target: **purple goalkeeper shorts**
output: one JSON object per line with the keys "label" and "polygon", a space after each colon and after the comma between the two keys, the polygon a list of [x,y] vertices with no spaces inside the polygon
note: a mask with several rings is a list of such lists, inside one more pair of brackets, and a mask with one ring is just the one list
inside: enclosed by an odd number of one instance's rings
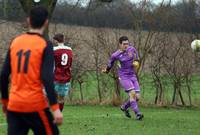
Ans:
{"label": "purple goalkeeper shorts", "polygon": [[130,78],[122,78],[124,79],[120,78],[119,79],[120,83],[123,88],[125,91],[126,92],[131,91],[129,90],[133,90],[138,93],[140,90],[139,84],[137,78],[133,77],[128,77]]}

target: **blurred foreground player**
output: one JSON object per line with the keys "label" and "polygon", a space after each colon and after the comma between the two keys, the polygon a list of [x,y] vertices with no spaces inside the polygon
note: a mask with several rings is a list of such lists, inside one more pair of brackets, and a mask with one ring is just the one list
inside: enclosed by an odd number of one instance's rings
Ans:
{"label": "blurred foreground player", "polygon": [[[30,128],[34,133],[36,135],[58,135],[59,133],[57,125],[62,124],[63,118],[58,105],[54,89],[54,85],[53,78],[54,78],[53,71],[54,61],[53,52],[53,48],[52,44],[48,42],[44,39],[42,35],[45,29],[48,25],[48,13],[46,9],[42,7],[35,7],[31,9],[31,10],[27,21],[29,25],[29,31],[14,38],[11,42],[1,74],[0,79],[0,86],[2,98],[2,108],[7,117],[8,127],[8,135],[27,135]],[[10,89],[8,93],[8,87],[9,81],[10,79]],[[49,103],[52,112],[51,114],[49,107]]]}

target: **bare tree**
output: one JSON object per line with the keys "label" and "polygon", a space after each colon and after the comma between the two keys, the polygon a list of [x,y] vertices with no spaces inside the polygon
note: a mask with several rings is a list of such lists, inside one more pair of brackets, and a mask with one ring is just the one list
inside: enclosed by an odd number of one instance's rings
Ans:
{"label": "bare tree", "polygon": [[80,57],[84,57],[83,55],[81,56],[74,55],[74,57],[72,69],[72,81],[71,79],[72,88],[69,94],[70,100],[72,101],[73,92],[75,89],[74,87],[76,82],[78,83],[80,94],[81,103],[85,102],[84,101],[83,86],[83,84],[87,82],[87,80],[83,77],[87,76],[88,68],[87,66],[89,66],[82,61],[85,59],[80,59]]}
{"label": "bare tree", "polygon": [[101,56],[103,53],[103,47],[101,43],[103,42],[103,34],[104,34],[102,30],[100,29],[96,30],[98,29],[94,29],[94,33],[95,33],[92,37],[92,41],[93,41],[91,45],[90,45],[93,50],[94,63],[95,71],[95,76],[97,77],[95,77],[97,81],[97,88],[99,100],[100,104],[102,101],[102,95],[100,85],[100,76],[102,61]]}
{"label": "bare tree", "polygon": [[[19,2],[20,2],[23,9],[26,14],[28,14],[31,8],[37,5],[41,5],[47,8],[47,9],[49,13],[49,20],[50,20],[55,7],[57,2],[57,0],[43,0],[39,2],[35,2],[32,0],[19,0]],[[44,34],[46,38],[49,38],[48,33],[48,27],[45,31],[45,34]]]}
{"label": "bare tree", "polygon": [[[106,35],[105,36],[105,41],[104,48],[105,46],[104,52],[104,56],[107,56],[104,58],[108,60],[111,57],[112,53],[118,49],[118,40],[121,35],[120,36],[120,31],[119,29],[115,29],[114,31],[113,29],[113,34],[112,36]],[[109,77],[113,79],[114,90],[112,94],[112,103],[115,107],[116,106],[120,105],[122,101],[120,89],[119,81],[118,77],[119,78],[117,74],[118,67],[118,63],[116,61],[115,64],[109,74]]]}
{"label": "bare tree", "polygon": [[156,89],[156,93],[154,103],[157,104],[162,104],[164,99],[163,100],[164,96],[164,90],[163,77],[162,79],[163,74],[162,69],[163,71],[162,66],[162,61],[166,50],[165,49],[165,43],[163,38],[165,38],[166,37],[162,36],[158,33],[156,37],[155,36],[154,47],[151,54],[152,54],[151,59],[151,66],[150,64],[153,79],[153,83],[154,83]]}

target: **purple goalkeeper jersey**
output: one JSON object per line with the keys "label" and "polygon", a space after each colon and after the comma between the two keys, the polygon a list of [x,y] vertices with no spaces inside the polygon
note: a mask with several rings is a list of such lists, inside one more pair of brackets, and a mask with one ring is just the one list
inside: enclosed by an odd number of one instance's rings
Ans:
{"label": "purple goalkeeper jersey", "polygon": [[133,61],[135,60],[139,60],[137,51],[133,46],[129,46],[125,51],[118,50],[112,54],[112,55],[107,66],[107,69],[110,70],[114,64],[115,61],[118,61],[119,63],[118,76],[121,78],[123,78],[136,77],[136,73],[133,66]]}

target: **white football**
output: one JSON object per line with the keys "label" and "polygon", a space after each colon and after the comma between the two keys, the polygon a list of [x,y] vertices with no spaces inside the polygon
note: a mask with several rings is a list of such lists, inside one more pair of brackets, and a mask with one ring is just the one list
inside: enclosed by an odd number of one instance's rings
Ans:
{"label": "white football", "polygon": [[39,0],[34,0],[35,3],[36,1],[36,3],[41,1]]}
{"label": "white football", "polygon": [[191,46],[192,50],[195,51],[200,51],[200,40],[199,40],[196,39],[192,41]]}

